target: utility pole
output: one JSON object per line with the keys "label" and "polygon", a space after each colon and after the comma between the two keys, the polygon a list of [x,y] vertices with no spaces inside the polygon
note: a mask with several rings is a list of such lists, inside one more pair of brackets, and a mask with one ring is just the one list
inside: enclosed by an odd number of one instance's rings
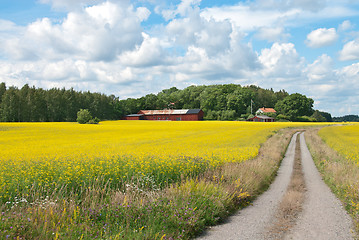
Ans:
{"label": "utility pole", "polygon": [[252,108],[253,110],[252,104],[254,103],[252,99],[251,100],[251,113],[253,116],[253,113]]}

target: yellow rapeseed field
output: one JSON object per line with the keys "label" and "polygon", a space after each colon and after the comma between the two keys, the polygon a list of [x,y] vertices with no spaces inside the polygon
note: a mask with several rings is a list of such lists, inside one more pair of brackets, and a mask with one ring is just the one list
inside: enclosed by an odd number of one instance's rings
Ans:
{"label": "yellow rapeseed field", "polygon": [[319,136],[332,148],[344,156],[347,160],[355,162],[359,165],[359,124],[351,124],[353,125],[340,126],[336,126],[324,128],[319,131]]}
{"label": "yellow rapeseed field", "polygon": [[[109,121],[94,125],[82,125],[75,123],[0,123],[0,210],[1,214],[0,239],[183,239],[189,239],[202,230],[205,225],[214,224],[240,206],[248,204],[250,195],[256,196],[262,186],[269,183],[279,161],[263,153],[262,157],[246,164],[224,164],[230,162],[240,162],[256,157],[260,147],[277,129],[288,127],[312,126],[317,124],[293,123],[268,123],[203,121],[198,122],[136,121]],[[283,151],[284,147],[277,138],[289,139],[289,131],[278,133],[274,146],[265,145],[269,151]]]}
{"label": "yellow rapeseed field", "polygon": [[81,187],[87,187],[100,180],[107,185],[125,189],[128,183],[136,181],[136,185],[145,188],[160,188],[169,183],[178,181],[184,178],[195,176],[209,168],[216,167],[226,162],[238,162],[252,158],[256,156],[261,144],[277,129],[298,124],[290,123],[212,122],[170,122],[148,121],[107,121],[97,125],[82,125],[75,123],[0,123],[0,199],[4,202],[17,196],[26,195],[30,190],[47,191],[66,188],[72,191]]}

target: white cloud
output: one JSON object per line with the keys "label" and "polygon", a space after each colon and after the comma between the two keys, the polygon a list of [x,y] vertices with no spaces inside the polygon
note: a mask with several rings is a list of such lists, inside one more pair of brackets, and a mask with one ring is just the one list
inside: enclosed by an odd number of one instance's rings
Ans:
{"label": "white cloud", "polygon": [[314,12],[318,11],[322,9],[326,6],[327,1],[325,0],[258,0],[251,4],[254,8],[277,9],[285,10],[292,9],[300,9],[308,11],[314,11]]}
{"label": "white cloud", "polygon": [[276,26],[286,20],[295,18],[302,11],[297,9],[293,9],[286,11],[275,10],[269,9],[252,9],[251,7],[240,4],[235,6],[217,7],[206,9],[201,12],[201,16],[207,19],[211,19],[212,18],[218,21],[228,20],[231,21],[234,25],[239,27],[243,31],[252,31],[258,28],[265,27],[271,27]]}
{"label": "white cloud", "polygon": [[269,28],[265,27],[266,28],[260,28],[257,34],[256,35],[257,38],[262,40],[266,40],[269,42],[274,42],[282,40],[285,40],[290,37],[290,34],[288,34],[284,32],[284,28],[280,27]]}
{"label": "white cloud", "polygon": [[[351,79],[356,81],[357,83],[359,80],[359,63],[354,63],[354,64],[344,67],[343,67],[341,71],[342,75],[344,75],[346,79]],[[358,88],[359,86],[358,84],[355,84]],[[354,84],[349,84],[352,85]]]}
{"label": "white cloud", "polygon": [[333,28],[328,29],[324,28],[321,28],[317,29],[308,34],[307,37],[306,44],[310,47],[314,48],[318,48],[334,44],[338,39],[338,34],[337,34],[335,29]]}
{"label": "white cloud", "polygon": [[[63,87],[115,94],[121,98],[130,97],[138,97],[174,86],[183,88],[191,84],[208,84],[225,83],[256,84],[263,88],[284,89],[291,93],[299,92],[315,99],[317,108],[339,115],[339,111],[350,113],[358,100],[357,94],[359,83],[359,64],[355,64],[336,70],[334,61],[329,55],[323,54],[314,61],[308,64],[303,56],[303,50],[296,50],[296,39],[290,38],[289,32],[296,36],[293,27],[303,26],[312,27],[311,23],[319,24],[323,19],[340,18],[345,19],[358,14],[356,10],[337,2],[326,5],[322,0],[291,0],[241,1],[238,5],[200,9],[201,0],[183,0],[176,6],[165,8],[169,1],[159,0],[150,0],[156,4],[160,3],[164,5],[153,6],[157,14],[162,14],[168,19],[160,24],[149,25],[150,10],[140,5],[144,2],[148,5],[149,0],[130,1],[126,0],[40,0],[44,3],[52,4],[53,8],[70,11],[64,19],[55,21],[46,17],[24,26],[19,26],[10,21],[0,20],[0,75],[7,84],[21,87],[25,83],[45,88],[56,87]],[[308,34],[307,44],[311,47],[319,47],[333,43],[339,38],[335,29],[321,28]],[[341,60],[359,60],[359,42],[355,40],[346,43],[339,55]],[[253,39],[259,39],[274,42],[269,48],[259,49],[251,46]],[[338,26],[338,31],[348,31],[355,26],[347,19]],[[288,39],[294,43],[285,43]]]}
{"label": "white cloud", "polygon": [[189,15],[195,11],[196,12],[200,11],[199,10],[199,4],[200,4],[202,0],[181,0],[181,1],[177,7],[176,9],[170,9],[162,10],[162,15],[166,21],[174,19],[177,15],[180,15],[182,17],[188,16]]}
{"label": "white cloud", "polygon": [[259,57],[259,61],[263,64],[264,68],[262,71],[262,75],[266,77],[281,79],[286,79],[290,80],[292,78],[296,78],[301,76],[304,63],[304,58],[300,57],[295,48],[294,44],[290,43],[286,43],[280,44],[275,42],[270,49],[263,49]]}
{"label": "white cloud", "polygon": [[86,8],[81,12],[70,12],[62,23],[57,24],[46,18],[40,19],[28,25],[23,33],[6,40],[4,44],[6,47],[4,50],[9,58],[13,58],[22,60],[39,59],[62,59],[66,57],[73,57],[84,60],[99,61],[111,61],[124,51],[134,49],[137,44],[141,44],[143,40],[141,22],[148,17],[149,11],[142,7],[134,10],[133,7],[124,3],[116,4],[109,2],[104,3]]}
{"label": "white cloud", "polygon": [[231,24],[227,21],[216,21],[212,19],[208,20],[203,19],[199,15],[195,15],[187,18],[179,19],[172,20],[167,26],[167,31],[170,38],[175,44],[186,48],[191,45],[198,46],[206,50],[207,54],[211,56],[222,54],[230,47],[230,41],[232,30],[233,30]]}
{"label": "white cloud", "polygon": [[359,60],[359,41],[355,40],[354,40],[345,44],[343,48],[339,53],[339,56],[340,60],[344,61],[351,60]]}
{"label": "white cloud", "polygon": [[135,51],[129,51],[124,53],[120,56],[121,62],[124,65],[138,67],[146,67],[158,65],[162,64],[166,64],[168,60],[166,56],[167,54],[162,47],[159,39],[155,38],[151,38],[148,34],[143,33],[144,40],[141,45],[136,47]]}
{"label": "white cloud", "polygon": [[[53,9],[60,10],[69,10],[73,11],[76,10],[80,10],[84,7],[91,5],[94,5],[103,2],[103,0],[37,0],[41,3],[45,4],[49,4],[51,5]],[[124,0],[126,1],[128,0]]]}
{"label": "white cloud", "polygon": [[334,72],[333,71],[334,67],[334,63],[332,59],[332,58],[325,54],[323,54],[316,60],[311,64],[309,64],[306,70],[309,82],[317,82],[315,83],[322,82],[327,82],[333,80],[334,76]]}
{"label": "white cloud", "polygon": [[348,20],[343,21],[339,26],[338,29],[340,31],[346,31],[351,29],[355,26]]}

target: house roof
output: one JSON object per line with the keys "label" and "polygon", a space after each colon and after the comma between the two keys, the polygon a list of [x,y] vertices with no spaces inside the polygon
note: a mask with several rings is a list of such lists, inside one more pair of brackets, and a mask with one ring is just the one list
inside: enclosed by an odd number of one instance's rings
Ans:
{"label": "house roof", "polygon": [[264,113],[276,113],[275,109],[271,108],[268,108],[264,107],[262,108],[261,108],[257,111],[262,111]]}
{"label": "house roof", "polygon": [[139,114],[148,115],[167,115],[176,114],[174,115],[180,114],[184,115],[185,114],[197,114],[202,110],[200,109],[167,109],[163,110],[141,110],[137,113]]}

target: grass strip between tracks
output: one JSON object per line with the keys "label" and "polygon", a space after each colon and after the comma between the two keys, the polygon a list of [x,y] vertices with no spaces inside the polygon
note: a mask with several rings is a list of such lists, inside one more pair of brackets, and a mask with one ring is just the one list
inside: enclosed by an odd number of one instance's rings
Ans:
{"label": "grass strip between tracks", "polygon": [[269,236],[275,239],[281,239],[296,223],[297,216],[299,215],[302,210],[302,206],[305,198],[305,194],[306,190],[303,170],[302,169],[302,165],[300,143],[300,135],[298,134],[296,138],[295,157],[294,161],[292,174],[290,182],[286,191],[281,201],[277,210],[276,217],[275,221],[269,230]]}

